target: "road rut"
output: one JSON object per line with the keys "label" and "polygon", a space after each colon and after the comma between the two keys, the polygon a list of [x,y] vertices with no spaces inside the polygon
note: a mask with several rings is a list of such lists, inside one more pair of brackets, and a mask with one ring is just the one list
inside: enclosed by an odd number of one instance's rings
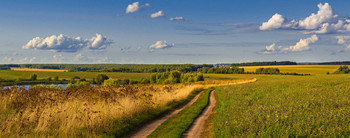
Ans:
{"label": "road rut", "polygon": [[188,103],[184,106],[180,107],[182,108],[176,109],[176,110],[169,113],[160,118],[149,123],[142,127],[142,128],[132,135],[131,134],[131,138],[145,138],[149,135],[160,125],[165,121],[171,117],[184,109],[188,106],[192,105],[198,98],[202,92],[200,92]]}
{"label": "road rut", "polygon": [[210,116],[212,114],[216,104],[215,91],[214,89],[210,94],[210,100],[208,105],[199,116],[193,123],[189,129],[188,131],[183,134],[183,137],[188,138],[197,138],[201,137],[205,129],[205,125],[206,121]]}

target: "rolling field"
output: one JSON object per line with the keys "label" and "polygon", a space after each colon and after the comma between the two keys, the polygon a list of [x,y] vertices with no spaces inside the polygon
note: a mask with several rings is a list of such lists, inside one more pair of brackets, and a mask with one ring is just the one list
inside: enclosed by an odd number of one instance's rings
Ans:
{"label": "rolling field", "polygon": [[53,69],[41,69],[27,68],[11,68],[11,70],[16,71],[37,71],[52,72],[68,72],[68,70]]}
{"label": "rolling field", "polygon": [[0,70],[0,78],[7,79],[27,78],[29,78],[31,74],[37,74],[38,76],[38,78],[45,78],[59,76],[59,78],[71,79],[72,78],[75,76],[79,76],[80,78],[91,79],[95,77],[99,74],[105,74],[110,77],[114,79],[126,79],[139,80],[143,78],[149,78],[151,74],[149,73],[128,73],[108,72],[56,72],[36,71],[16,71],[4,70]]}
{"label": "rolling field", "polygon": [[[24,93],[15,89],[0,93],[0,136],[57,136],[64,137],[68,136],[85,137],[105,136],[110,137],[118,137],[127,135],[140,126],[150,120],[155,119],[160,115],[184,103],[194,96],[194,90],[216,87],[215,93],[217,101],[214,113],[207,121],[212,123],[206,125],[207,129],[205,133],[211,137],[285,137],[306,136],[311,137],[350,136],[350,75],[344,74],[334,74],[326,75],[326,72],[334,72],[339,66],[323,66],[299,65],[297,66],[271,66],[278,67],[283,72],[309,73],[314,75],[308,76],[275,75],[237,74],[204,74],[205,82],[185,83],[170,85],[159,84],[155,85],[134,85],[110,87],[75,87],[67,89],[36,88]],[[34,72],[40,78],[44,78],[57,76],[69,79],[75,76],[90,79],[100,74],[105,74],[114,79],[121,79],[125,78],[137,80],[150,77],[150,73],[118,73],[96,72],[49,72],[27,71],[0,71],[0,78],[10,78],[27,77]],[[182,130],[170,135],[179,138],[194,119],[192,112],[176,115],[174,120],[188,120],[185,125],[174,123],[163,124],[161,129],[172,128],[171,124]],[[157,136],[166,135],[171,131],[156,131]],[[192,108],[200,111],[204,106],[196,107],[195,103]],[[258,68],[267,66],[247,67],[252,71]]]}
{"label": "rolling field", "polygon": [[350,75],[319,75],[317,76],[276,76],[258,77],[258,81],[254,83],[218,87],[216,93],[218,104],[216,108],[216,114],[211,118],[213,123],[212,131],[216,137],[264,137],[275,136],[279,137],[298,136],[315,136],[319,137],[330,136],[350,136]]}
{"label": "rolling field", "polygon": [[288,72],[292,73],[309,74],[315,75],[316,74],[326,74],[327,72],[332,73],[338,69],[339,67],[339,65],[284,65],[280,66],[244,66],[240,68],[244,68],[245,71],[251,72],[255,72],[257,68],[279,68],[282,73]]}

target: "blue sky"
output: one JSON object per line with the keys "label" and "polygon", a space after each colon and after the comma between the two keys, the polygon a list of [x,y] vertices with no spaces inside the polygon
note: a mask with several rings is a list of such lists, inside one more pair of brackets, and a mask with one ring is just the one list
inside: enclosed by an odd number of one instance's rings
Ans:
{"label": "blue sky", "polygon": [[246,0],[242,1],[224,0],[217,1],[207,0],[164,0],[142,1],[116,0],[62,0],[58,1],[48,0],[5,0],[0,2],[0,63],[4,64],[15,63],[129,63],[153,64],[174,63],[223,63],[261,61],[278,61],[287,60],[301,62],[341,61],[350,59],[350,11],[348,7],[350,1],[342,0],[323,1],[317,0],[292,0],[288,1],[274,0],[265,1],[259,0]]}

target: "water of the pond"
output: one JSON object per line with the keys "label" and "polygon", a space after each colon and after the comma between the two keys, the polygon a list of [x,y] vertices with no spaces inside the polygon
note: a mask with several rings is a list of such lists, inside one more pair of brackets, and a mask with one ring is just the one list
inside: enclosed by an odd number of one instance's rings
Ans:
{"label": "water of the pond", "polygon": [[[3,87],[3,89],[15,87],[19,88],[23,88],[27,90],[28,90],[33,87],[38,86],[52,86],[57,88],[60,87],[64,89],[66,89],[68,85],[69,84],[53,84],[47,85],[49,84],[42,85],[44,84],[39,84],[37,85],[27,85],[13,86],[7,86]],[[92,86],[97,86],[99,85],[93,84],[89,85]]]}

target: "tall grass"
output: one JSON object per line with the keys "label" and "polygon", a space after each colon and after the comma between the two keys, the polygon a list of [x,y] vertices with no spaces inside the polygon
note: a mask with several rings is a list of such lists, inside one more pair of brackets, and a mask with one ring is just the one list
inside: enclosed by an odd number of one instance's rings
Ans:
{"label": "tall grass", "polygon": [[[133,85],[109,87],[92,87],[88,86],[70,87],[65,89],[46,87],[35,87],[28,90],[15,88],[5,89],[0,92],[0,136],[26,136],[31,137],[52,136],[56,137],[79,136],[85,137],[104,136],[111,136],[118,137],[123,136],[137,127],[151,119],[156,117],[180,103],[190,95],[193,91],[198,89],[220,85],[216,80],[209,82],[167,85]],[[230,81],[226,80],[224,84],[238,83],[243,80],[234,80]],[[248,79],[242,81],[249,81]]]}
{"label": "tall grass", "polygon": [[324,75],[322,76],[293,77],[291,76],[282,77],[274,76],[261,78],[255,83],[219,87],[216,92],[218,103],[215,114],[212,121],[214,123],[213,130],[215,133],[216,137],[268,137],[272,136],[280,137],[297,136],[320,137],[325,137],[350,136],[350,81],[348,75]]}

